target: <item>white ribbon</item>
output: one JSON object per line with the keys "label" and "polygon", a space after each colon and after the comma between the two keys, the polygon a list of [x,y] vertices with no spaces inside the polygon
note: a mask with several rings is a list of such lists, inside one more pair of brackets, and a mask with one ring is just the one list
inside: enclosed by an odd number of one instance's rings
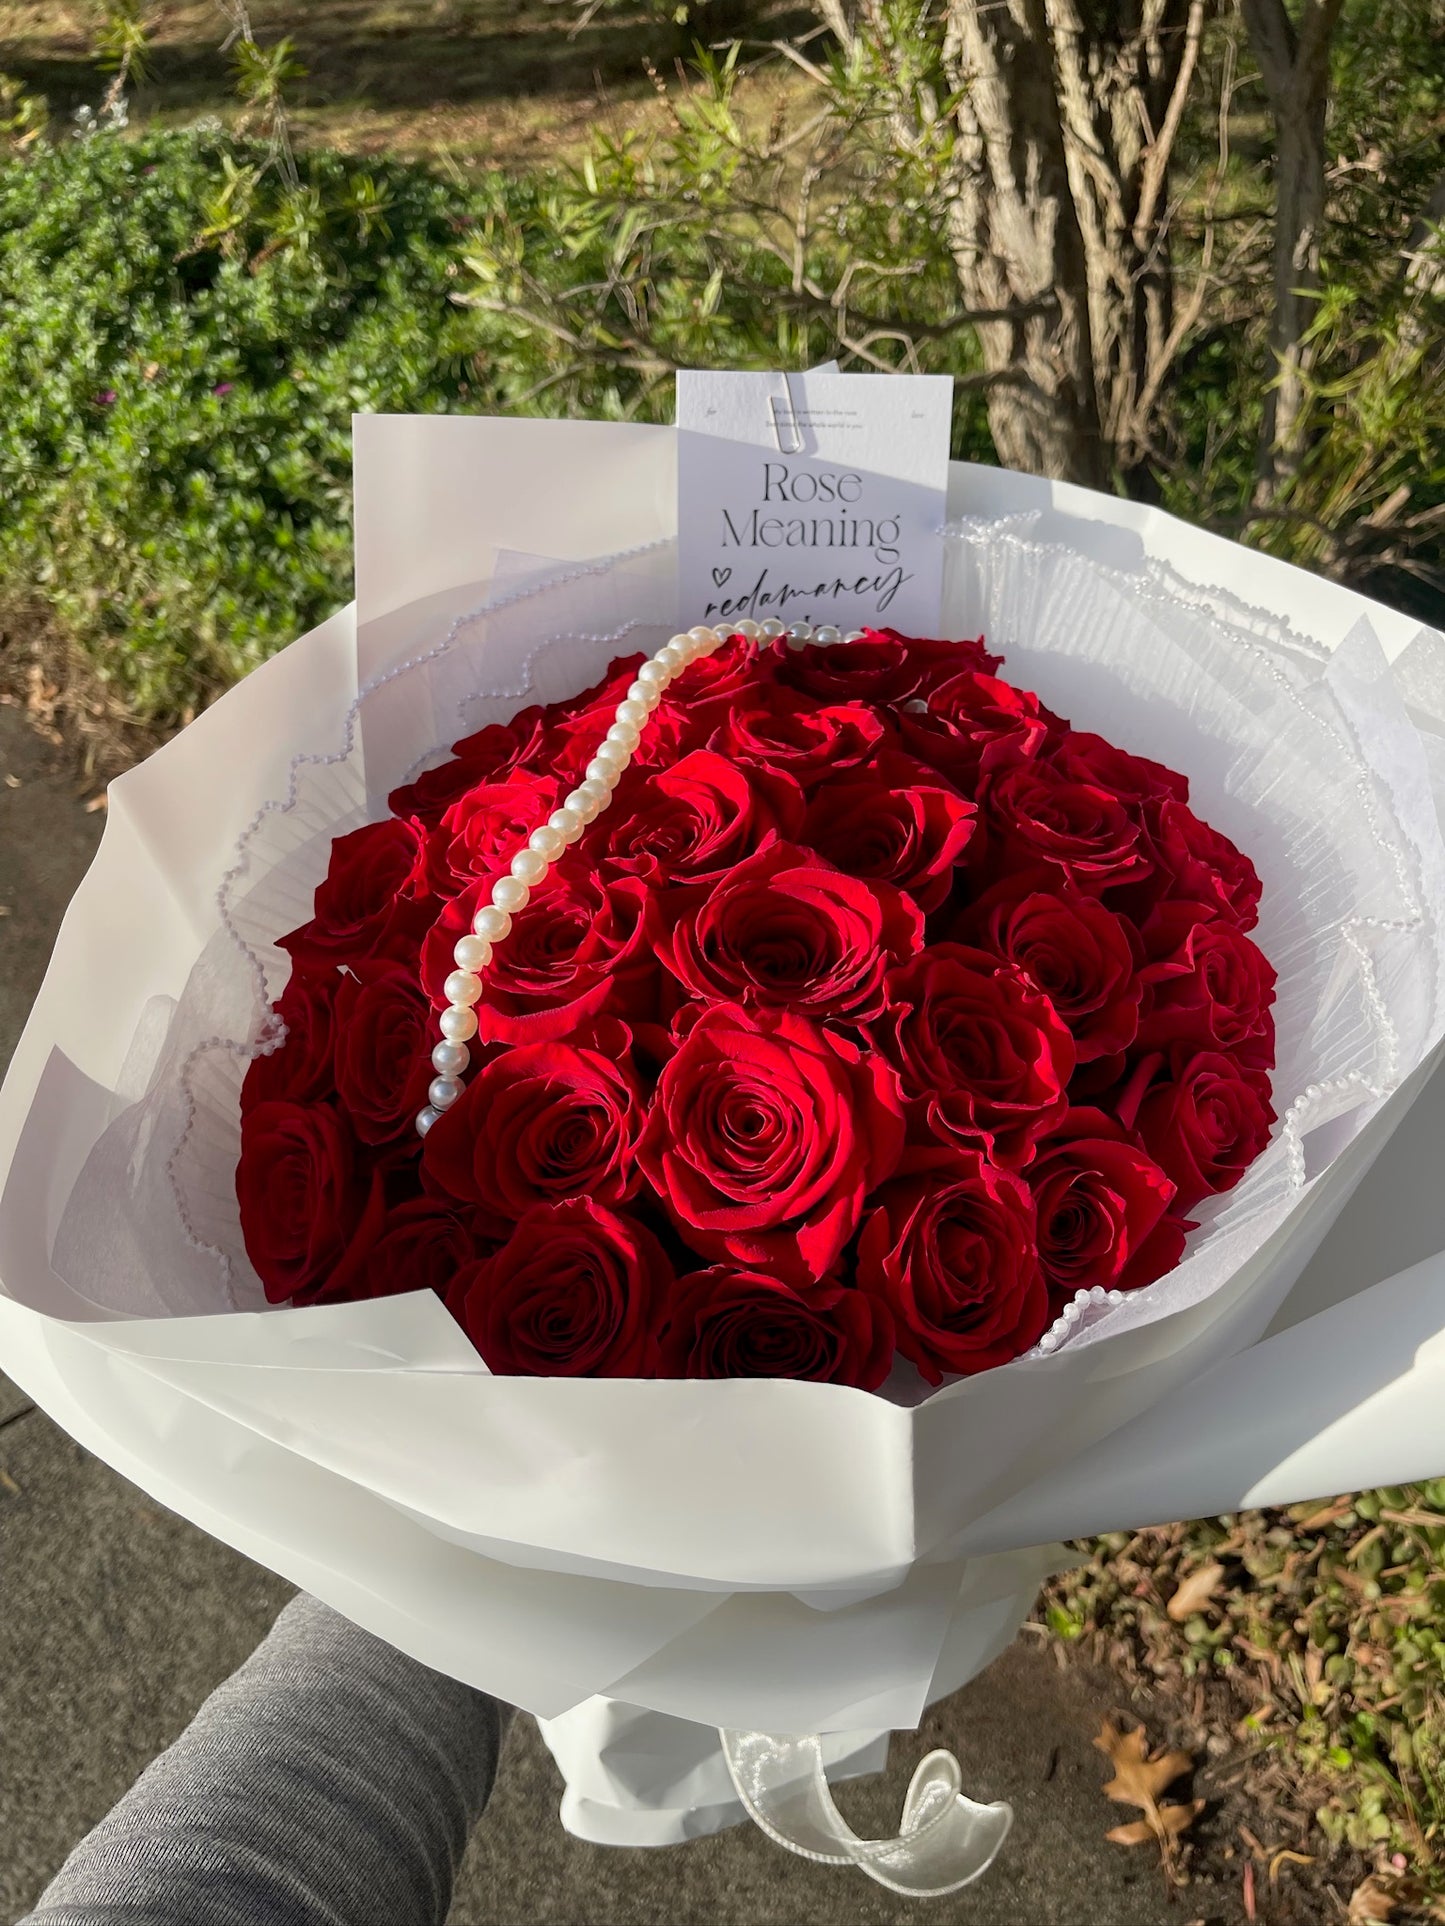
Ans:
{"label": "white ribbon", "polygon": [[921,1761],[907,1790],[898,1837],[878,1840],[859,1839],[837,1811],[828,1785],[818,1736],[779,1738],[764,1733],[720,1730],[720,1740],[732,1782],[749,1816],[775,1843],[804,1858],[829,1865],[855,1865],[876,1882],[897,1893],[914,1898],[941,1897],[970,1884],[988,1870],[1011,1828],[1014,1813],[1007,1803],[978,1804],[961,1793],[959,1761],[946,1750],[934,1750]]}

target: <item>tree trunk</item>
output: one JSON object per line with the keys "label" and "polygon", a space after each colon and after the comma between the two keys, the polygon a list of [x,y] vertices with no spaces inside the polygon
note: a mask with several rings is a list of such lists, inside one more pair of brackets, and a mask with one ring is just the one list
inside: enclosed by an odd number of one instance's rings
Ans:
{"label": "tree trunk", "polygon": [[1326,184],[1325,130],[1329,91],[1329,49],[1343,0],[1304,0],[1296,27],[1281,0],[1241,0],[1244,21],[1270,97],[1275,127],[1276,206],[1273,254],[1273,307],[1270,338],[1276,365],[1276,379],[1267,393],[1261,435],[1257,500],[1266,500],[1298,470],[1304,451],[1306,402],[1313,353],[1307,339],[1321,285],[1321,249],[1325,216]]}
{"label": "tree trunk", "polygon": [[977,328],[987,370],[1014,378],[990,391],[990,423],[1001,459],[1009,465],[1099,486],[1127,480],[1144,463],[1150,443],[1152,398],[1178,343],[1172,332],[1172,273],[1168,245],[1167,163],[1197,59],[1206,0],[1131,0],[1086,14],[1087,0],[949,0],[943,65],[958,102],[950,243],[967,308],[1025,307],[1026,316]]}
{"label": "tree trunk", "polygon": [[1009,466],[1097,486],[1107,485],[1110,463],[1102,439],[1094,382],[1087,268],[1070,185],[1048,47],[1044,0],[1008,0],[990,5],[953,0],[943,57],[960,94],[950,243],[966,305],[972,309],[1038,308],[1022,320],[986,323],[977,328],[987,370],[1015,375],[1016,380],[990,394],[990,422],[999,456]]}

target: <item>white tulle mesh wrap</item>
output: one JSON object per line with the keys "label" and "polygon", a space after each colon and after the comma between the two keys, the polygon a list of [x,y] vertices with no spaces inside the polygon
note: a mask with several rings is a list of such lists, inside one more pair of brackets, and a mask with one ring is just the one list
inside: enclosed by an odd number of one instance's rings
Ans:
{"label": "white tulle mesh wrap", "polygon": [[[942,633],[985,638],[1005,659],[1003,673],[1079,726],[1187,773],[1195,810],[1250,855],[1264,883],[1257,940],[1279,974],[1274,1138],[1237,1189],[1208,1208],[1177,1270],[1117,1305],[1088,1304],[1069,1328],[1070,1350],[1174,1313],[1216,1291],[1266,1242],[1308,1185],[1424,1054],[1441,1026],[1442,956],[1434,907],[1445,901],[1445,862],[1422,747],[1366,623],[1332,654],[1216,588],[1192,586],[1158,564],[1116,572],[1063,546],[1033,541],[1027,517],[949,528]],[[674,627],[671,543],[579,567],[515,559],[474,611],[438,634],[417,633],[409,656],[361,691],[342,742],[318,743],[294,762],[289,791],[257,814],[217,887],[222,927],[198,961],[179,1003],[154,1005],[132,1051],[116,1118],[69,1201],[55,1249],[55,1269],[106,1313],[132,1316],[266,1308],[241,1240],[234,1188],[241,1082],[250,1058],[281,1039],[268,1005],[284,984],[290,961],[272,940],[306,920],[334,838],[384,814],[386,794],[478,727],[590,685],[616,654],[656,647]],[[913,1403],[921,1391],[909,1374],[895,1374],[891,1395]],[[1045,1363],[1029,1357],[1006,1369],[1024,1373]]]}

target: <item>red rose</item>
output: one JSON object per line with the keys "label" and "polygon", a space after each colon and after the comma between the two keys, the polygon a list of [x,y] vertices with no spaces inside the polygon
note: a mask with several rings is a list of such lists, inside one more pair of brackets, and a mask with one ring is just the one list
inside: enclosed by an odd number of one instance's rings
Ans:
{"label": "red rose", "polygon": [[1161,764],[1119,748],[1091,732],[1069,729],[1061,738],[1050,758],[1056,768],[1070,780],[1105,788],[1127,804],[1161,803],[1168,799],[1187,804],[1189,792],[1187,778]]}
{"label": "red rose", "polygon": [[824,702],[897,703],[917,694],[920,688],[964,671],[989,672],[1002,661],[983,650],[982,639],[954,642],[907,638],[892,628],[865,629],[862,639],[794,649],[781,640],[774,645],[779,681]]}
{"label": "red rose", "polygon": [[1044,869],[1008,876],[959,916],[951,932],[958,940],[975,944],[1017,967],[1044,993],[1073,1036],[1078,1064],[1123,1051],[1136,1035],[1142,986],[1135,974],[1135,955],[1127,924],[1098,900],[1061,883]]}
{"label": "red rose", "polygon": [[550,1376],[651,1376],[655,1357],[653,1332],[673,1275],[659,1241],[640,1222],[581,1199],[534,1208],[517,1225],[507,1243],[458,1282],[451,1299],[463,1328],[493,1373]]}
{"label": "red rose", "polygon": [[644,1170],[685,1241],[702,1254],[798,1282],[827,1275],[857,1224],[865,1194],[895,1166],[902,1144],[902,1109],[895,1078],[882,1062],[797,1016],[716,1005],[702,1011],[662,1072],[639,1154]]}
{"label": "red rose", "polygon": [[1149,876],[1153,867],[1148,841],[1136,816],[1106,786],[1070,780],[1052,762],[1023,761],[984,777],[979,798],[988,829],[986,856],[989,874],[995,875],[1012,868],[1047,864],[1062,879],[1088,894],[1134,884]]}
{"label": "red rose", "polygon": [[446,894],[479,877],[494,879],[504,872],[530,835],[559,806],[562,788],[556,777],[532,775],[518,771],[499,781],[476,784],[449,806],[428,846],[428,869],[435,894]]}
{"label": "red rose", "polygon": [[1049,738],[1050,720],[1034,694],[1016,689],[993,675],[964,670],[931,688],[924,699],[911,700],[896,716],[900,740],[906,750],[965,789],[972,790],[982,773],[999,765],[1038,755]]}
{"label": "red rose", "polygon": [[586,689],[551,704],[545,713],[551,723],[572,719],[608,704],[614,709],[624,697],[627,689],[636,678],[637,672],[647,658],[644,651],[636,650],[625,656],[613,658],[602,676]]}
{"label": "red rose", "polygon": [[427,1101],[427,1088],[434,1074],[429,1055],[435,1040],[432,1011],[412,965],[387,960],[356,962],[336,992],[335,1087],[359,1141],[376,1146],[412,1132],[416,1114]]}
{"label": "red rose", "polygon": [[314,974],[294,969],[274,1008],[285,1024],[285,1039],[271,1054],[253,1059],[242,1085],[241,1106],[243,1112],[269,1100],[286,1099],[309,1101],[330,1095],[334,1087],[333,1050],[335,997],[341,978],[334,968]]}
{"label": "red rose", "polygon": [[625,777],[598,829],[601,851],[617,872],[637,875],[657,889],[709,889],[727,877],[740,861],[779,835],[791,840],[801,827],[805,806],[801,788],[792,778],[755,768],[747,770],[706,749],[693,751],[670,768]]}
{"label": "red rose", "polygon": [[[640,653],[614,662],[605,678],[591,689],[550,711],[552,722],[536,766],[555,775],[567,788],[579,782],[616,716],[616,709],[646,658]],[[661,705],[653,713],[631,760],[638,769],[674,763],[683,750],[682,716],[667,705]]]}
{"label": "red rose", "polygon": [[855,703],[820,708],[812,699],[782,687],[769,692],[765,706],[745,695],[728,704],[717,723],[710,743],[723,756],[793,776],[807,790],[824,777],[857,767],[868,760],[884,734],[884,722],[870,709]]}
{"label": "red rose", "polygon": [[774,697],[778,671],[770,647],[735,634],[714,654],[694,661],[664,696],[656,713],[677,728],[685,750],[705,746],[718,725],[740,702],[768,704]]}
{"label": "red rose", "polygon": [[373,1298],[430,1288],[446,1302],[477,1259],[476,1241],[468,1224],[430,1197],[412,1197],[392,1208],[376,1241],[371,1245],[360,1268],[355,1293],[356,1297]]}
{"label": "red rose", "polygon": [[720,1264],[677,1281],[669,1297],[659,1341],[659,1375],[672,1378],[786,1378],[845,1384],[867,1390],[875,1389],[890,1372],[894,1345],[891,1320],[880,1299],[830,1281],[793,1287],[761,1273]]}
{"label": "red rose", "polygon": [[448,760],[391,793],[387,803],[394,817],[416,820],[425,830],[437,826],[450,805],[478,784],[502,781],[516,770],[533,767],[543,743],[546,712],[535,704],[519,712],[508,724],[489,724],[474,734],[455,743]]}
{"label": "red rose", "polygon": [[[534,891],[484,973],[484,990],[477,1009],[481,1042],[535,1043],[573,1034],[604,1012],[642,1017],[655,1011],[658,970],[644,933],[645,887],[634,877],[601,878],[581,853],[569,850]],[[445,1005],[442,989],[458,937],[470,929],[475,910],[490,897],[490,885],[484,880],[461,892],[442,912],[422,944],[422,981],[437,1010]]]}
{"label": "red rose", "polygon": [[1054,1126],[1066,1108],[1065,1091],[1076,1060],[1072,1038],[1050,1002],[1022,972],[986,953],[951,942],[934,945],[891,975],[887,986],[891,1008],[878,1032],[886,1053],[902,1074],[904,1092],[918,1104],[933,1132],[943,1139],[984,1146],[995,1160],[1012,1166],[1027,1163],[1036,1140]]}
{"label": "red rose", "polygon": [[882,1013],[885,972],[918,951],[922,943],[922,917],[914,903],[890,885],[866,882],[824,866],[809,852],[776,841],[742,862],[700,902],[685,909],[671,929],[658,932],[658,954],[687,990],[705,999],[792,1010],[810,1018],[863,1020]]}
{"label": "red rose", "polygon": [[955,867],[972,836],[976,809],[941,778],[910,758],[886,749],[879,752],[874,767],[822,783],[814,792],[801,839],[851,875],[889,883],[909,893],[924,911],[936,910],[948,897]]}
{"label": "red rose", "polygon": [[295,960],[315,969],[389,952],[404,955],[429,918],[418,900],[423,886],[424,847],[416,828],[410,823],[387,819],[343,835],[333,841],[327,877],[316,890],[311,921],[278,940]]}
{"label": "red rose", "polygon": [[1274,1061],[1273,1004],[1276,974],[1254,942],[1233,924],[1217,920],[1206,905],[1171,900],[1158,906],[1141,931],[1147,960],[1140,974],[1149,996],[1139,1031],[1140,1047],[1166,1047],[1176,1042],[1226,1051],[1239,1063],[1267,1069]]}
{"label": "red rose", "polygon": [[944,1374],[972,1374],[1010,1361],[1036,1343],[1050,1322],[1048,1294],[1036,1251],[1034,1210],[1027,1185],[974,1149],[926,1152],[909,1172],[884,1186],[864,1224],[858,1247],[858,1285],[881,1299],[893,1317],[898,1351],[913,1361],[927,1381],[937,1385]]}
{"label": "red rose", "polygon": [[1200,820],[1186,805],[1171,800],[1160,804],[1151,819],[1151,842],[1157,868],[1172,882],[1174,894],[1210,905],[1216,913],[1246,931],[1256,926],[1262,884],[1252,863],[1228,838]]}
{"label": "red rose", "polygon": [[271,1303],[314,1292],[340,1262],[358,1228],[367,1197],[353,1137],[338,1111],[328,1103],[264,1102],[241,1116],[241,1149],[235,1181],[246,1250]]}
{"label": "red rose", "polygon": [[1116,1106],[1124,1128],[1133,1130],[1176,1186],[1175,1211],[1186,1212],[1206,1196],[1234,1188],[1266,1144],[1276,1116],[1269,1099],[1269,1078],[1262,1072],[1241,1067],[1222,1053],[1177,1046],[1165,1057],[1151,1055],[1139,1065]]}
{"label": "red rose", "polygon": [[1027,1174],[1036,1209],[1039,1259],[1055,1299],[1069,1300],[1079,1291],[1095,1288],[1134,1288],[1152,1281],[1176,1264],[1185,1244],[1185,1227],[1166,1215],[1176,1189],[1164,1172],[1103,1112],[1082,1109],[1069,1112],[1056,1138],[1043,1142]]}
{"label": "red rose", "polygon": [[579,1043],[552,1042],[518,1046],[490,1055],[424,1140],[424,1180],[456,1199],[479,1208],[502,1233],[536,1205],[585,1196],[610,1206],[625,1201],[637,1190],[636,1144],[644,1119],[642,1095],[630,1061],[630,1036],[622,1024],[603,1019],[595,1033]]}

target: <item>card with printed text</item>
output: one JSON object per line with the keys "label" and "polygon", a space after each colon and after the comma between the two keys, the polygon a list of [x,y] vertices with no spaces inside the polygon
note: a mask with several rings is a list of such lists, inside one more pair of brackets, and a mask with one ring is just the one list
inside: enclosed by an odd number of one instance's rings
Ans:
{"label": "card with printed text", "polygon": [[683,626],[745,618],[835,625],[844,631],[865,626],[891,626],[912,633],[935,633],[939,620],[953,383],[949,376],[841,374],[831,369],[803,373],[682,371],[677,376],[679,619]]}

